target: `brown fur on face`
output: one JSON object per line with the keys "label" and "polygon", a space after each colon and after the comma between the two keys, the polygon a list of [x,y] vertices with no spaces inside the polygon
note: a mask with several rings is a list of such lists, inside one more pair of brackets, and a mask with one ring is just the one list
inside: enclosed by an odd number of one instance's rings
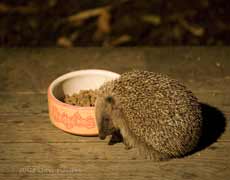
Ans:
{"label": "brown fur on face", "polygon": [[109,135],[112,135],[113,131],[114,133],[116,129],[115,128],[113,122],[111,118],[112,108],[112,103],[114,103],[110,101],[112,100],[110,97],[104,98],[105,97],[101,98],[98,97],[96,103],[97,104],[96,109],[96,120],[99,132],[99,138],[103,140]]}
{"label": "brown fur on face", "polygon": [[105,96],[97,97],[96,106],[95,113],[96,111],[96,120],[99,131],[99,138],[103,140],[107,137],[106,136],[112,135],[110,140],[108,144],[111,145],[119,142],[123,142],[125,146],[125,149],[130,149],[136,146],[135,144],[138,144],[130,133],[126,123],[124,115],[119,107],[119,103],[115,100],[115,98],[111,96],[106,94]]}
{"label": "brown fur on face", "polygon": [[109,96],[105,97],[104,96],[102,97],[98,97],[96,103],[97,104],[96,109],[96,120],[99,131],[99,138],[103,140],[104,138],[105,140],[106,136],[112,135],[110,140],[108,144],[111,145],[112,145],[119,142],[123,142],[123,138],[120,131],[120,127],[117,126],[117,119],[120,119],[120,113],[117,113],[117,109],[115,101],[113,97]]}

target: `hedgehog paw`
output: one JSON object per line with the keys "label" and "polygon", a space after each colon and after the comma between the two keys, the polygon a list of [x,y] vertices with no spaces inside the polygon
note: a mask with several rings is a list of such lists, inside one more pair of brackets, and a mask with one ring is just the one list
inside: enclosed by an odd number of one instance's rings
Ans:
{"label": "hedgehog paw", "polygon": [[131,146],[127,145],[125,145],[125,149],[128,150],[132,148]]}
{"label": "hedgehog paw", "polygon": [[123,142],[125,146],[125,149],[128,150],[132,148],[132,146],[127,140],[123,139]]}

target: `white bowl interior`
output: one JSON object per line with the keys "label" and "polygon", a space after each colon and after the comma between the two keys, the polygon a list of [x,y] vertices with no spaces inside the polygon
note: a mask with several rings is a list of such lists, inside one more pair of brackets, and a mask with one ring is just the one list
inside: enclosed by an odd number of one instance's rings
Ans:
{"label": "white bowl interior", "polygon": [[108,71],[102,70],[79,70],[81,71],[76,71],[65,74],[54,81],[53,82],[50,87],[51,89],[51,95],[60,100],[62,100],[65,94],[72,95],[73,93],[77,93],[81,90],[87,90],[91,89],[93,90],[98,89],[101,85],[107,81],[115,79],[119,77],[120,75],[116,73]]}

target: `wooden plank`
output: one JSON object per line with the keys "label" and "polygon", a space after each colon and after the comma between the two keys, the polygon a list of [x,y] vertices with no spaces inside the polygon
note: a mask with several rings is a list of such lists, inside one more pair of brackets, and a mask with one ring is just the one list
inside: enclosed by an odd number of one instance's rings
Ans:
{"label": "wooden plank", "polygon": [[[119,143],[114,145],[108,145],[105,140],[100,142],[70,143],[53,143],[49,142],[45,143],[0,143],[1,148],[0,149],[1,152],[0,157],[1,162],[20,162],[24,161],[28,162],[35,161],[48,161],[52,158],[56,161],[67,161],[75,160],[73,161],[84,160],[122,160],[120,161],[129,160],[144,160],[138,156],[136,148],[130,150],[126,150],[123,144]],[[230,160],[229,151],[230,153],[230,142],[216,142],[207,148],[192,154],[192,155],[182,158],[185,162],[191,159],[201,159],[208,160],[225,161],[229,162]]]}
{"label": "wooden plank", "polygon": [[[1,83],[0,92],[0,179],[58,179],[62,178],[69,179],[166,179],[229,179],[230,158],[229,154],[230,150],[230,97],[229,93],[230,85],[230,53],[229,48],[188,48],[147,48],[101,49],[97,48],[73,49],[0,49],[0,79]],[[184,82],[198,97],[201,101],[216,107],[225,114],[227,125],[225,131],[219,139],[214,143],[202,150],[184,158],[157,163],[143,160],[137,157],[135,149],[129,151],[125,150],[123,144],[118,144],[111,146],[107,145],[108,139],[101,141],[96,137],[82,137],[65,133],[51,125],[47,112],[46,90],[50,82],[61,74],[74,70],[88,68],[99,68],[106,69],[121,73],[136,68],[165,73]],[[219,127],[212,123],[213,133]],[[63,170],[77,170],[74,172],[59,172]],[[35,173],[27,170],[33,168]],[[51,173],[43,172],[50,169]]]}
{"label": "wooden plank", "polygon": [[41,94],[37,93],[39,94],[0,94],[0,101],[5,103],[0,103],[0,114],[23,114],[27,115],[30,114],[34,115],[39,114],[47,114],[48,112],[48,105],[47,94]]}
{"label": "wooden plank", "polygon": [[[0,116],[0,142],[41,142],[39,143],[46,142],[93,142],[98,141],[98,137],[83,137],[70,134],[62,131],[52,125],[47,115],[39,115],[35,116],[33,115],[27,116],[23,115],[21,116],[17,115],[12,115]],[[217,140],[222,141],[230,141],[230,123],[229,118],[226,120],[226,125],[225,130],[221,137]],[[213,128],[218,127],[223,124],[218,119],[212,123]],[[211,129],[211,133],[216,131]],[[228,113],[228,118],[230,114]]]}
{"label": "wooden plank", "polygon": [[[0,164],[1,177],[7,178],[18,179],[44,179],[55,179],[59,178],[72,179],[72,178],[79,179],[109,179],[113,180],[124,179],[160,179],[167,180],[172,179],[176,180],[187,179],[217,180],[221,179],[226,180],[228,179],[230,174],[229,167],[229,163],[225,161],[200,160],[189,160],[185,161],[181,160],[174,160],[166,162],[156,163],[149,161],[136,161],[138,160],[122,161],[118,160],[112,161],[101,161],[97,160],[91,161],[70,161],[60,162],[53,159],[47,162],[34,161],[30,162],[22,162],[8,163]],[[68,172],[72,170],[72,173],[55,173],[55,171],[60,171],[64,169]],[[46,173],[44,172],[51,171],[51,173]],[[31,167],[32,171],[31,173],[29,172]]]}
{"label": "wooden plank", "polygon": [[[0,114],[10,114],[14,113],[14,114],[18,113],[27,114],[47,114],[48,112],[47,98],[47,94],[16,94],[12,93],[14,94],[0,94],[0,101],[5,103],[0,103]],[[200,102],[208,104],[217,108],[221,111],[227,112],[230,111],[230,93],[226,92],[220,93],[211,92],[203,93],[205,92],[199,93],[201,92],[194,91],[194,93],[198,98]]]}
{"label": "wooden plank", "polygon": [[0,68],[0,82],[1,80],[0,92],[8,93],[13,92],[46,92],[47,88],[51,81],[60,75],[67,72],[80,69],[84,69],[97,68],[111,70],[120,73],[134,69],[142,69],[165,73],[179,79],[189,86],[193,90],[198,90],[203,92],[207,90],[211,92],[227,92],[227,89],[230,89],[230,53],[229,48],[200,48],[191,47],[187,48],[121,48],[117,49],[95,48],[58,49],[57,48],[51,49],[0,49],[0,57],[1,61]]}
{"label": "wooden plank", "polygon": [[27,143],[34,142],[42,143],[53,142],[85,142],[98,141],[98,138],[94,137],[83,137],[70,134],[63,131],[57,128],[52,125],[48,116],[49,115],[33,116],[35,115],[27,116],[20,116],[16,115],[12,116],[7,115],[5,116],[0,116],[0,142],[29,142]]}

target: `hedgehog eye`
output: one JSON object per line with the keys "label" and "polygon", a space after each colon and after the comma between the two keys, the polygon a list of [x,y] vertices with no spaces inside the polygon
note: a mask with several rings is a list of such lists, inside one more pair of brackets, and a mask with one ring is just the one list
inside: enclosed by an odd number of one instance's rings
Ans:
{"label": "hedgehog eye", "polygon": [[108,96],[107,98],[106,96],[106,101],[111,104],[115,103],[114,102],[114,100],[112,96]]}
{"label": "hedgehog eye", "polygon": [[109,118],[104,118],[105,123],[106,122],[109,122]]}

